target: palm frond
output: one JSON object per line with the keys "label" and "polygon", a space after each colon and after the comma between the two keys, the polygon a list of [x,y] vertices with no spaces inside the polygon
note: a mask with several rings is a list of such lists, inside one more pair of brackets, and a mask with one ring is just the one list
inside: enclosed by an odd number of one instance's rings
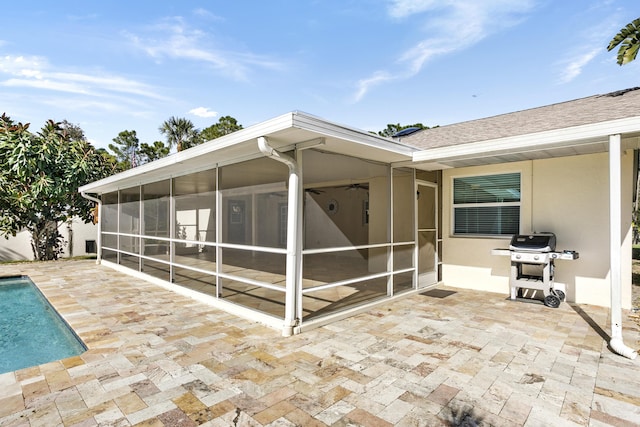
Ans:
{"label": "palm frond", "polygon": [[637,18],[620,30],[609,43],[607,50],[610,51],[619,46],[617,57],[617,62],[620,66],[626,64],[636,59],[637,53],[640,46],[640,18]]}

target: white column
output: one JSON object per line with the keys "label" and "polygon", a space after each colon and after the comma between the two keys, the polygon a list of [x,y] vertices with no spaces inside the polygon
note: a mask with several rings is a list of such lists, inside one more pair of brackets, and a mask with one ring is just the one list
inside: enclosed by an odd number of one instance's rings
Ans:
{"label": "white column", "polygon": [[103,215],[103,206],[101,201],[99,201],[97,206],[98,208],[98,224],[97,222],[98,227],[97,240],[97,255],[96,264],[100,264],[102,259],[102,245]]}
{"label": "white column", "polygon": [[176,235],[176,207],[174,191],[174,178],[170,178],[169,199],[169,238],[172,240],[169,240],[169,253],[170,269],[169,280],[171,283],[175,283],[175,251],[176,245],[174,239]]}
{"label": "white column", "polygon": [[292,335],[297,324],[296,314],[297,314],[296,304],[300,299],[298,295],[301,291],[298,280],[301,262],[302,196],[303,191],[300,181],[300,171],[297,161],[293,158],[272,148],[269,144],[266,137],[260,136],[257,140],[259,149],[264,155],[287,165],[289,170],[288,187],[287,245],[285,307],[283,335],[287,336]]}
{"label": "white column", "polygon": [[609,136],[609,169],[610,213],[610,269],[611,291],[611,333],[610,346],[617,354],[633,359],[637,356],[637,352],[629,348],[623,343],[622,334],[621,282],[622,258],[622,248],[621,240],[622,230],[621,193],[622,189],[621,176],[621,138],[618,134]]}
{"label": "white column", "polygon": [[301,150],[296,149],[295,153],[295,157],[297,165],[298,179],[298,190],[297,188],[298,197],[296,210],[297,214],[296,235],[296,277],[294,282],[295,302],[295,318],[301,322],[303,317],[303,296],[302,292],[303,274],[303,258],[302,251],[304,247],[304,240],[303,242],[304,231],[303,227],[304,221],[304,207],[305,193],[302,179],[303,173],[303,158]]}
{"label": "white column", "polygon": [[298,298],[299,289],[298,284],[298,277],[301,247],[300,248],[301,238],[300,227],[301,223],[300,219],[301,215],[301,194],[300,177],[298,171],[291,167],[289,175],[288,196],[287,244],[286,279],[285,308],[284,328],[283,335],[287,336],[293,333],[293,327],[297,325],[296,314],[297,314],[296,305]]}

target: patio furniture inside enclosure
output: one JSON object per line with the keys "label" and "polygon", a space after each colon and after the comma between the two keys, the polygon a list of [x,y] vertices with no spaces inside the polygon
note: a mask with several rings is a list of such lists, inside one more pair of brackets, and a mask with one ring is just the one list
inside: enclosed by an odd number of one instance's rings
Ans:
{"label": "patio furniture inside enclosure", "polygon": [[[287,235],[297,230],[288,230],[288,167],[265,156],[102,194],[102,259],[279,318],[284,317],[287,267]],[[292,153],[301,168],[301,200],[298,213],[301,223],[296,250],[300,260],[295,278],[296,314],[301,321],[317,317],[412,289],[416,281],[415,204],[415,178],[413,169],[394,169],[390,165],[312,149]]]}

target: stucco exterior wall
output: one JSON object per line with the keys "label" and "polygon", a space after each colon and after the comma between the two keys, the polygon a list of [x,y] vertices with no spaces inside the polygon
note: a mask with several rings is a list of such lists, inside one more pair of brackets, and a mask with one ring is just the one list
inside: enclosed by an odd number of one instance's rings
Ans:
{"label": "stucco exterior wall", "polygon": [[[509,292],[509,273],[510,263],[508,257],[491,255],[491,249],[508,247],[509,239],[452,237],[452,178],[462,176],[514,172],[520,172],[522,181],[521,218],[521,232],[552,232],[557,235],[557,250],[570,249],[580,252],[580,259],[572,261],[556,261],[555,279],[557,284],[564,284],[567,295],[567,301],[606,306],[610,305],[609,258],[609,198],[608,153],[596,154],[447,170],[443,171],[443,280],[446,285],[503,293],[506,297]],[[622,306],[626,309],[631,307],[631,231],[633,156],[630,150],[622,157],[623,191],[622,197],[623,227]]]}

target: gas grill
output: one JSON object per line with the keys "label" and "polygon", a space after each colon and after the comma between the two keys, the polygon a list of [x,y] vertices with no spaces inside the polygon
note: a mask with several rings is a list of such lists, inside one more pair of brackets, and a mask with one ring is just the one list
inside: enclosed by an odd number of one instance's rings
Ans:
{"label": "gas grill", "polygon": [[510,242],[509,249],[494,249],[491,254],[509,256],[511,261],[510,282],[510,299],[515,300],[517,295],[522,295],[524,290],[541,290],[544,296],[543,302],[547,307],[557,308],[565,297],[564,291],[555,288],[554,278],[555,260],[574,260],[580,257],[578,252],[572,250],[556,251],[556,236],[552,233],[535,233],[527,235],[514,235]]}

